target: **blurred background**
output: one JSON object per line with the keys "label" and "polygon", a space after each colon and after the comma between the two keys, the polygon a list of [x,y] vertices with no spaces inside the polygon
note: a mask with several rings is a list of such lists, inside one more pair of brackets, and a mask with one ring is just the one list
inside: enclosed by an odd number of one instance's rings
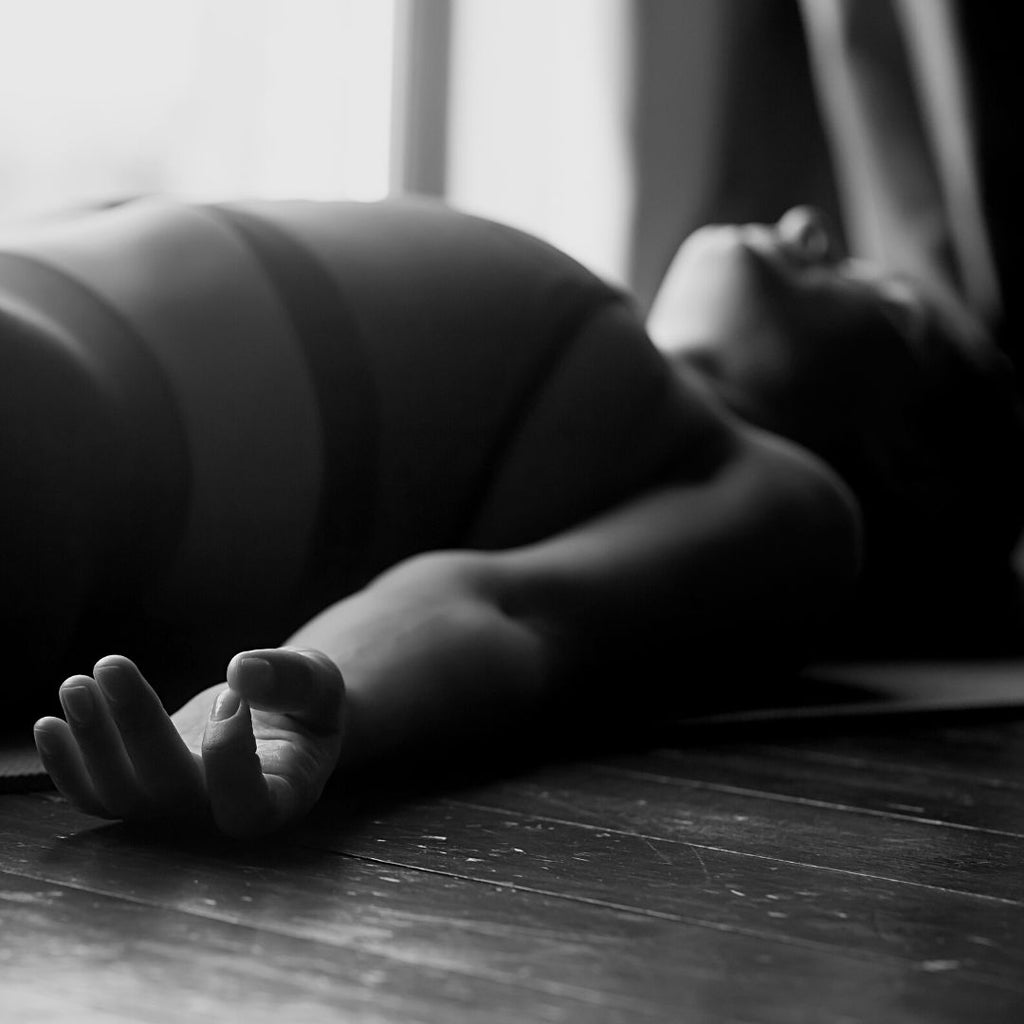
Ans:
{"label": "blurred background", "polygon": [[31,0],[0,0],[0,225],[141,194],[164,193],[197,200],[246,196],[373,199],[407,191],[440,196],[462,208],[523,227],[560,246],[604,276],[630,287],[645,306],[683,236],[708,220],[771,220],[796,202],[815,202],[832,215],[849,251],[938,280],[964,297],[1018,357],[1016,291],[1008,286],[1016,246],[1017,92],[1010,38],[996,8],[963,0]]}

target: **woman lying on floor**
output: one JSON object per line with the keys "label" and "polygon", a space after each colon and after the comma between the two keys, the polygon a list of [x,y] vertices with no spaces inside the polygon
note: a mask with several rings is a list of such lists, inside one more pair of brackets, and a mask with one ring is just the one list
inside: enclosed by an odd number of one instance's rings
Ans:
{"label": "woman lying on floor", "polygon": [[654,310],[664,347],[656,349],[627,301],[560,253],[520,233],[428,204],[255,203],[200,207],[148,201],[45,227],[0,247],[4,512],[5,650],[27,651],[24,671],[39,675],[48,651],[120,642],[127,619],[178,637],[259,636],[285,645],[240,650],[215,686],[196,678],[188,701],[170,716],[131,660],[109,655],[59,688],[64,716],[36,722],[37,748],[58,789],[81,809],[103,817],[192,823],[247,837],[284,827],[309,812],[332,774],[354,786],[379,764],[420,766],[433,755],[476,757],[529,744],[552,724],[677,714],[707,704],[709,686],[805,658],[848,601],[866,553],[865,586],[899,604],[925,597],[940,576],[962,585],[1003,568],[1022,517],[1021,436],[1009,371],[955,307],[835,255],[818,214],[799,207],[773,226],[703,228],[680,249]]}

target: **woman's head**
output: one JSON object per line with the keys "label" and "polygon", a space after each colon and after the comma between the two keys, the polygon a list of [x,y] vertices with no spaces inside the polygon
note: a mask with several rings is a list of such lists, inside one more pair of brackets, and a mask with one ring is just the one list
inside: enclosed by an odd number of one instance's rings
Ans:
{"label": "woman's head", "polygon": [[939,567],[951,578],[964,579],[1004,564],[1024,518],[1024,421],[1011,367],[970,314],[952,296],[901,275],[887,274],[863,262],[840,258],[823,217],[811,208],[792,209],[776,225],[714,226],[698,231],[681,247],[651,316],[652,335],[681,363],[697,368],[733,410],[748,421],[787,436],[821,455],[846,479],[864,506],[869,569],[879,578],[917,580]]}
{"label": "woman's head", "polygon": [[[838,258],[824,218],[810,207],[792,209],[776,225],[709,226],[694,233],[679,250],[651,318],[652,333],[670,349],[698,365],[714,383],[728,404],[745,418],[819,450],[826,448],[856,420],[860,428],[882,429],[888,442],[891,424],[885,418],[903,406],[919,375],[914,348],[926,320],[924,297],[906,280],[881,275],[864,263]],[[665,295],[671,296],[672,311],[666,309]]]}

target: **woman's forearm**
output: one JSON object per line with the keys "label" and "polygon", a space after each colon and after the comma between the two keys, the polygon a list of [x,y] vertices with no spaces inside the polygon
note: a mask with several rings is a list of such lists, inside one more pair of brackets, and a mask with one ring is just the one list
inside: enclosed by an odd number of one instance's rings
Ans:
{"label": "woman's forearm", "polygon": [[346,681],[349,721],[346,760],[360,762],[492,736],[496,739],[517,735],[519,726],[556,705],[563,711],[594,702],[602,674],[621,682],[623,669],[630,674],[627,700],[686,708],[687,693],[644,692],[657,658],[670,649],[682,679],[715,658],[725,665],[737,650],[799,659],[841,599],[858,571],[857,513],[841,484],[811,457],[782,442],[757,436],[745,439],[710,478],[670,485],[543,543],[503,552],[436,552],[401,563],[358,594],[326,609],[290,639],[290,645],[320,649],[336,662]]}
{"label": "woman's forearm", "polygon": [[507,724],[520,719],[542,700],[553,668],[547,639],[527,621],[507,614],[502,606],[509,581],[499,559],[486,553],[453,551],[416,556],[391,569],[360,592],[327,608],[291,637],[288,646],[322,651],[340,668],[346,684],[344,764],[386,760],[500,732]]}

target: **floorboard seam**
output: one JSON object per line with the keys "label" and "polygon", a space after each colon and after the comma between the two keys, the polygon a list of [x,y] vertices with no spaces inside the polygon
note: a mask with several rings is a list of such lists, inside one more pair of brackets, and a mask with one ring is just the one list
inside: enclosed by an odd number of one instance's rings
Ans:
{"label": "floorboard seam", "polygon": [[[825,751],[805,751],[783,746],[777,747],[766,744],[756,744],[749,748],[768,755],[776,753],[787,755],[789,759],[807,763],[826,763],[855,768],[867,766],[876,769],[891,769],[895,772],[906,771],[911,767],[915,773],[985,786],[996,789],[1009,789],[1015,791],[1024,791],[1024,783],[1011,779],[987,775],[981,775],[929,766],[911,765],[904,762],[830,753]],[[660,748],[659,753],[666,754],[673,760],[684,760],[686,754],[667,748]]]}
{"label": "floorboard seam", "polygon": [[[786,946],[820,952],[864,962],[920,966],[922,962],[914,958],[891,954],[856,951],[810,940],[803,940],[769,932],[743,928],[717,922],[589,897],[543,889],[518,883],[482,878],[470,875],[339,850],[331,850],[335,855],[397,869],[417,871],[460,881],[590,905],[619,913],[668,921],[672,923],[704,928]],[[1001,975],[968,970],[969,974],[987,982],[996,982],[1004,988],[1006,979]],[[1024,993],[1024,987],[1011,984],[1006,990]],[[700,847],[711,850],[717,849],[712,847]],[[939,890],[955,893],[955,890]]]}
{"label": "floorboard seam", "polygon": [[[733,855],[786,864],[792,866],[844,874],[849,876],[870,879],[942,892],[1018,907],[1024,907],[1024,900],[972,892],[911,880],[893,878],[850,869],[796,861],[772,855],[754,853],[639,832],[581,822],[575,822],[555,817],[536,814],[524,814],[517,811],[519,817],[561,825],[649,840]],[[445,802],[464,807],[500,814],[509,814],[509,809],[446,797]]]}
{"label": "floorboard seam", "polygon": [[609,773],[638,780],[656,782],[685,788],[706,790],[837,811],[903,821],[988,835],[1024,840],[1024,833],[1001,830],[882,810],[767,791],[750,789],[729,784],[682,778],[634,769],[597,764],[593,766]]}
{"label": "floorboard seam", "polygon": [[[212,921],[258,934],[268,933],[292,940],[310,943],[334,950],[357,949],[365,955],[412,965],[427,966],[442,972],[447,971],[471,978],[478,978],[539,994],[569,999],[588,1005],[614,1006],[620,1009],[650,1013],[657,1009],[644,1001],[626,1000],[600,992],[574,986],[543,983],[526,983],[519,976],[487,971],[467,971],[449,963],[424,965],[421,959],[401,956],[391,952],[363,947],[357,944],[332,941],[328,938],[306,934],[300,930],[249,923],[234,916],[201,909],[185,909],[93,886],[75,884],[50,877],[45,875],[0,869],[0,878],[8,876],[79,892],[101,896],[114,900],[178,915]],[[384,861],[373,861],[393,867],[403,866]],[[986,981],[997,980],[981,974],[980,979]]]}

